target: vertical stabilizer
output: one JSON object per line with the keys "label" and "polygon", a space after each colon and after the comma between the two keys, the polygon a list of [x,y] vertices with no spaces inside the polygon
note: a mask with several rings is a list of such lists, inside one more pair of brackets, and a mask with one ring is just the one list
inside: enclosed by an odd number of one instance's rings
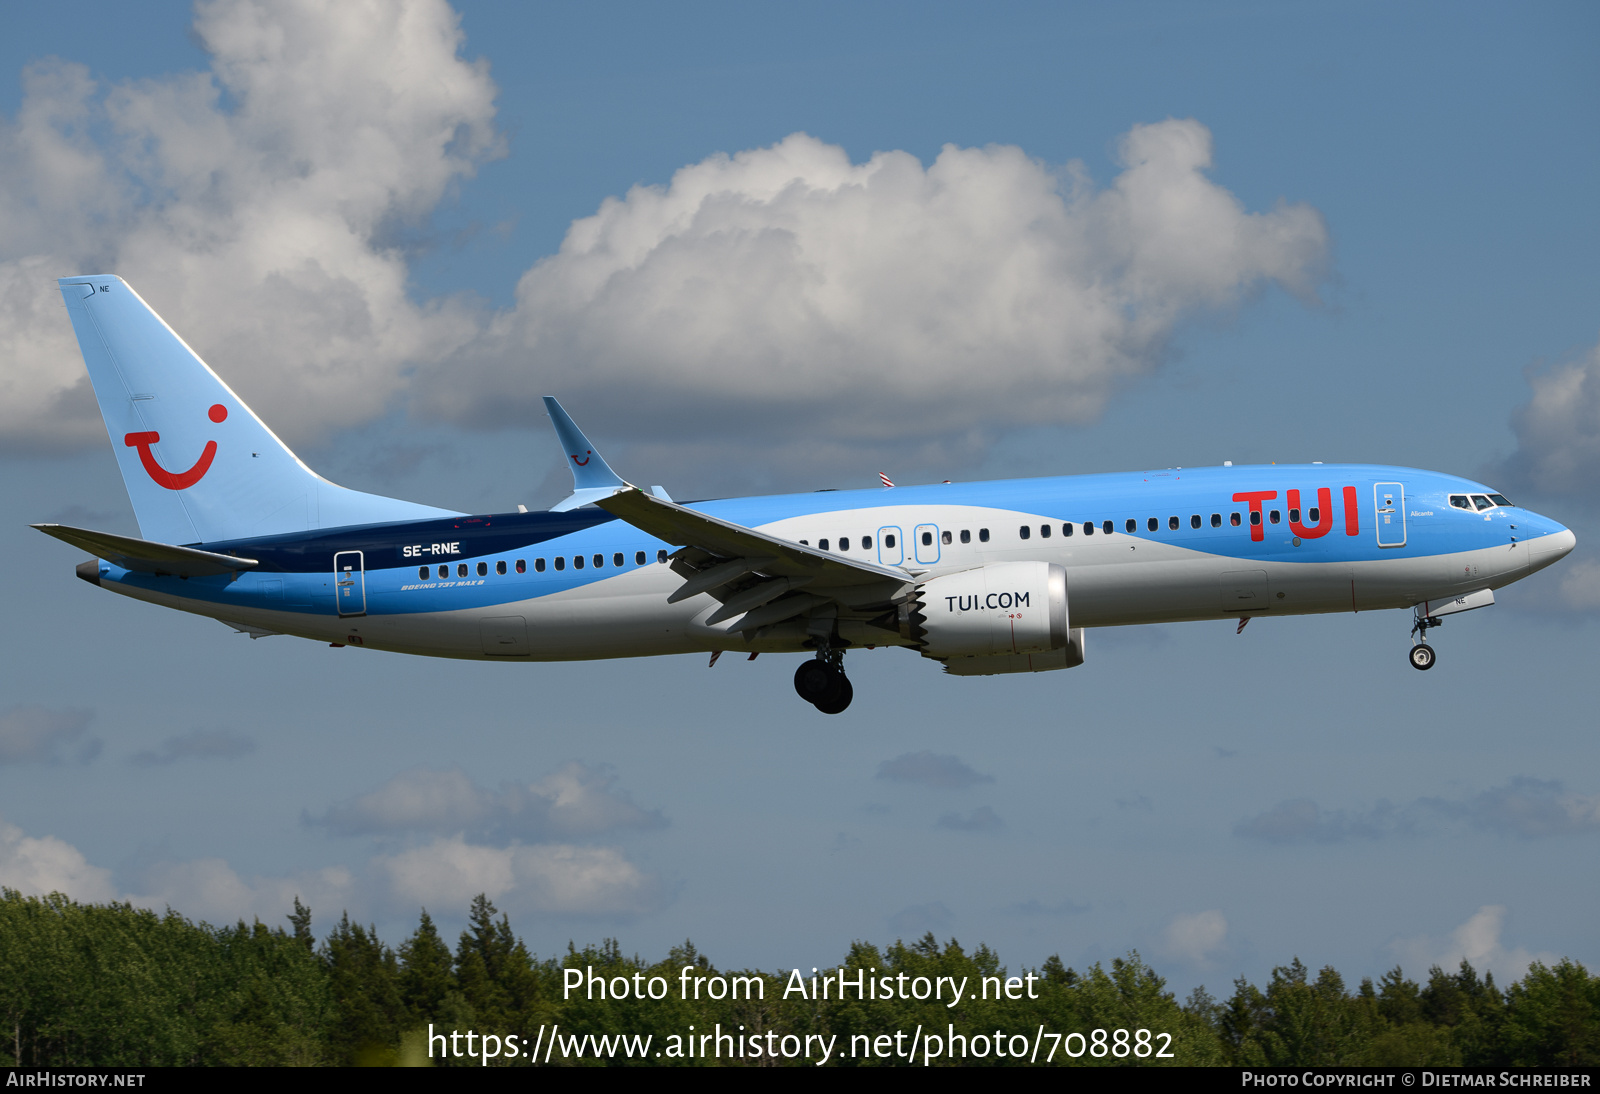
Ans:
{"label": "vertical stabilizer", "polygon": [[342,488],[323,479],[303,464],[193,351],[125,282],[112,274],[63,278],[58,280],[141,531],[145,539],[172,544],[192,544],[360,524],[425,519],[455,515],[450,511]]}

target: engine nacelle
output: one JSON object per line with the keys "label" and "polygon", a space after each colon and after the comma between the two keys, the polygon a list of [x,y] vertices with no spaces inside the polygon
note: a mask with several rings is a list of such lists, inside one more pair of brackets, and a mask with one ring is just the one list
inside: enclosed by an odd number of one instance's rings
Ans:
{"label": "engine nacelle", "polygon": [[1013,562],[992,564],[936,578],[919,586],[901,612],[901,635],[917,644],[924,656],[940,660],[1045,654],[1067,648],[1071,641],[1064,567],[1044,562]]}
{"label": "engine nacelle", "polygon": [[1058,670],[1082,665],[1085,657],[1085,629],[1073,628],[1068,644],[1060,649],[1031,654],[1005,654],[983,657],[952,657],[945,662],[945,673],[959,676],[977,676]]}

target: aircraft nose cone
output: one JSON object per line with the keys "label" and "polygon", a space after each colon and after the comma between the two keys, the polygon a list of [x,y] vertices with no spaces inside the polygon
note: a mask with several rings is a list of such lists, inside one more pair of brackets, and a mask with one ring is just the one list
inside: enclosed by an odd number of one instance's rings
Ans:
{"label": "aircraft nose cone", "polygon": [[1569,529],[1563,528],[1558,531],[1530,540],[1528,544],[1530,555],[1529,572],[1544,568],[1560,560],[1572,551],[1576,544],[1575,534]]}

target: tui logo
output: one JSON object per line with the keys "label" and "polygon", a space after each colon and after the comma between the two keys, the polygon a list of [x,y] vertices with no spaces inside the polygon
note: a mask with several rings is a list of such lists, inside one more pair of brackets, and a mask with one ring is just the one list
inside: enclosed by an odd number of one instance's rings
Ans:
{"label": "tui logo", "polygon": [[[199,458],[188,470],[177,473],[170,472],[160,465],[150,447],[160,441],[159,431],[127,433],[124,439],[125,446],[137,448],[142,465],[153,481],[167,489],[177,491],[186,489],[198,483],[208,472],[217,451],[217,441],[208,440]],[[215,404],[207,411],[211,421],[219,424],[227,419],[228,409],[221,404]]]}

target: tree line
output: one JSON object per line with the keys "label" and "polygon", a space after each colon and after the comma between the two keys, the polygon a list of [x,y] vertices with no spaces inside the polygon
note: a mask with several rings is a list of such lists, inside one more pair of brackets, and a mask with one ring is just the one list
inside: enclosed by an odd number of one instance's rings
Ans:
{"label": "tree line", "polygon": [[[79,904],[60,894],[37,898],[4,889],[0,901],[0,1066],[480,1065],[480,1060],[428,1054],[428,1031],[527,1036],[558,1024],[564,1034],[650,1034],[658,1047],[688,1031],[835,1037],[840,1045],[867,1044],[912,1028],[985,1037],[932,1062],[972,1065],[1016,1064],[1014,1035],[1080,1033],[1083,1040],[1056,1043],[1053,1062],[1084,1065],[1414,1066],[1593,1066],[1600,1063],[1600,978],[1573,961],[1532,965],[1523,978],[1503,989],[1465,962],[1453,973],[1434,966],[1420,983],[1396,968],[1351,990],[1331,966],[1314,974],[1297,959],[1274,970],[1264,988],[1239,978],[1225,1001],[1197,988],[1181,1003],[1137,953],[1077,972],[1052,956],[1041,967],[1011,974],[985,944],[971,951],[932,936],[883,948],[857,941],[830,974],[854,985],[857,976],[967,980],[967,991],[953,1008],[950,990],[938,998],[857,999],[854,992],[784,992],[790,974],[718,970],[688,941],[654,963],[623,954],[615,939],[541,959],[531,952],[486,896],[478,896],[453,950],[424,909],[415,930],[395,949],[346,914],[319,944],[312,932],[310,911],[296,899],[285,930],[256,923],[217,927],[122,904]],[[658,976],[670,987],[662,998],[591,999],[583,989],[563,998],[567,968],[639,986]],[[1170,1059],[1151,1050],[1093,1046],[1095,1029],[1170,1033]],[[800,1059],[626,1059],[621,1055],[582,1063],[802,1064]],[[841,1048],[834,1058],[844,1065],[908,1064],[902,1055],[846,1056]],[[745,976],[745,990],[712,998],[714,980]],[[703,977],[708,990],[683,994],[681,985]],[[995,998],[1008,978],[1018,978],[1010,999]],[[515,1065],[534,1062],[520,1055],[490,1062]],[[986,977],[998,990],[980,995]]]}

